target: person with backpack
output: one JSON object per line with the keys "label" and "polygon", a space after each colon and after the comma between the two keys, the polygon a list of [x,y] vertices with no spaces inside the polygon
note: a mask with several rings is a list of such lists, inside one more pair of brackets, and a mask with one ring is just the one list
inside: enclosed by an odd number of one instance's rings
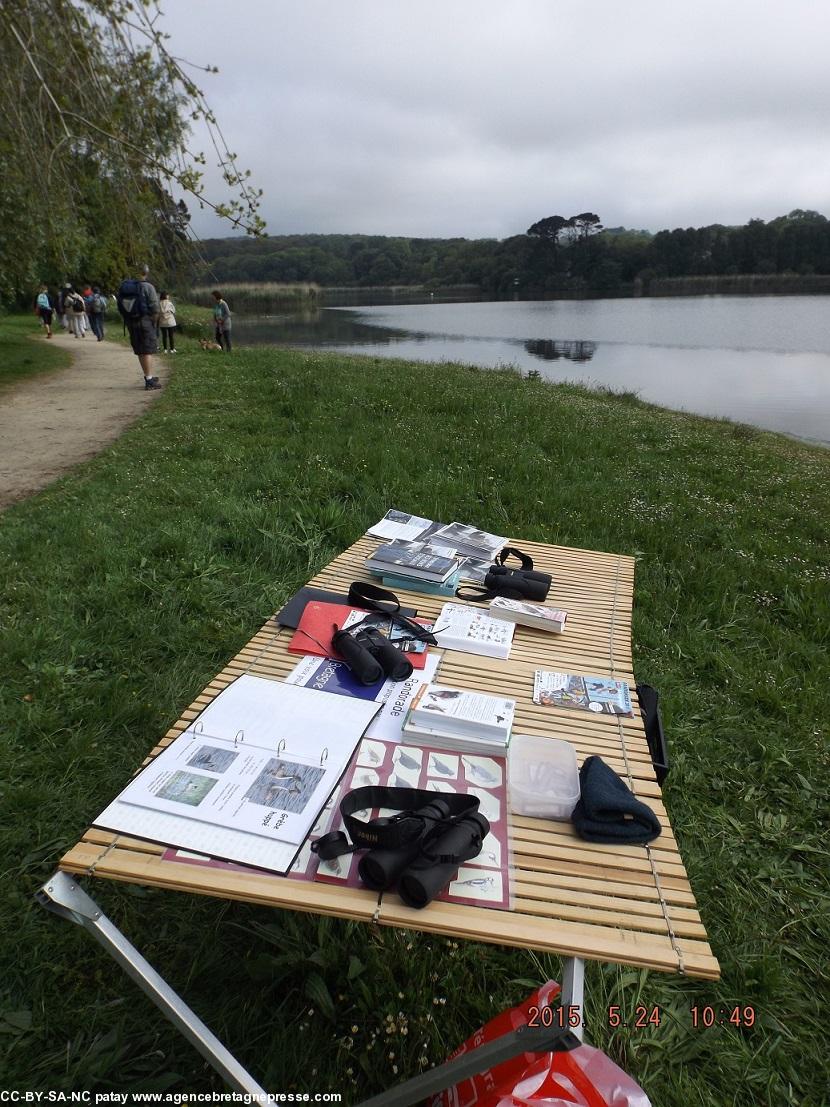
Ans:
{"label": "person with backpack", "polygon": [[169,347],[170,354],[176,354],[175,341],[175,332],[177,327],[175,306],[167,291],[160,291],[160,306],[159,327],[162,339],[162,346],[165,353]]}
{"label": "person with backpack", "polygon": [[58,290],[57,297],[56,308],[58,317],[58,321],[63,330],[70,330],[67,316],[67,311],[65,303],[65,298],[71,286],[65,285]]}
{"label": "person with backpack", "polygon": [[99,342],[103,340],[104,336],[104,322],[107,305],[107,298],[101,292],[100,288],[95,286],[92,290],[87,307],[91,328],[96,337]]}
{"label": "person with backpack", "polygon": [[129,334],[132,348],[137,357],[144,376],[145,391],[162,387],[158,378],[154,375],[152,355],[158,351],[157,328],[160,311],[159,299],[154,287],[147,279],[150,269],[146,265],[136,267],[136,276],[122,281],[117,294],[117,306]]}
{"label": "person with backpack", "polygon": [[51,327],[53,315],[53,311],[52,302],[49,295],[47,285],[41,284],[36,300],[36,309],[46,332],[47,339],[52,339],[52,331]]}
{"label": "person with backpack", "polygon": [[77,338],[85,338],[86,307],[83,297],[69,286],[64,296],[64,305],[69,331]]}

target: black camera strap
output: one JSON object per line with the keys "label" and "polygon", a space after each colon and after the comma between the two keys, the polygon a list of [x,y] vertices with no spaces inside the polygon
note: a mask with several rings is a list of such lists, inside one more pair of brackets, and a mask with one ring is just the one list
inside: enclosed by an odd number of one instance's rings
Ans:
{"label": "black camera strap", "polygon": [[[440,798],[447,808],[448,814],[443,827],[478,811],[479,801],[477,796],[420,789],[373,785],[360,787],[349,792],[341,799],[340,810],[351,844],[343,831],[333,831],[322,836],[311,844],[311,850],[324,861],[362,849],[396,849],[415,843],[424,835],[425,821],[416,811]],[[399,815],[377,818],[367,821],[357,818],[354,812],[386,807],[399,811]],[[460,861],[468,858],[441,857],[442,862]]]}
{"label": "black camera strap", "polygon": [[[499,595],[505,595],[506,593],[484,586],[470,585],[456,589],[455,597],[474,602],[488,601]],[[515,547],[504,547],[494,558],[494,565],[504,566],[509,556],[515,556],[520,562],[522,570],[529,571],[533,569],[533,561],[531,557]],[[517,591],[514,598],[521,598]]]}
{"label": "black camera strap", "polygon": [[362,581],[353,581],[349,587],[348,598],[349,603],[357,607],[390,615],[397,614],[400,610],[400,603],[397,596],[392,592],[371,583]]}
{"label": "black camera strap", "polygon": [[495,563],[499,565],[504,566],[509,556],[514,556],[519,560],[521,569],[525,571],[529,571],[533,570],[533,561],[530,555],[528,555],[514,547],[504,547],[494,559]]}
{"label": "black camera strap", "polygon": [[354,633],[362,624],[373,625],[375,621],[374,615],[383,614],[405,631],[407,638],[425,642],[430,645],[438,645],[437,640],[432,632],[401,613],[398,597],[392,592],[370,583],[362,581],[353,581],[349,587],[348,598],[350,604],[367,610],[371,613],[358,623],[352,624],[348,629],[349,633]]}

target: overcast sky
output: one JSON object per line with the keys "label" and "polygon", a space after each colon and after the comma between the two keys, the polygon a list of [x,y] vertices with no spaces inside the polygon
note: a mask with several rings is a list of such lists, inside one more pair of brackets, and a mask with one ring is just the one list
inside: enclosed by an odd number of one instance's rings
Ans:
{"label": "overcast sky", "polygon": [[[546,215],[595,211],[605,225],[649,228],[745,223],[750,218],[770,219],[796,208],[813,208],[830,216],[830,4],[799,0],[538,0],[166,0],[164,22],[173,52],[195,62],[217,64],[221,74],[198,79],[240,163],[264,191],[262,210],[270,233],[357,233],[435,237],[507,237]],[[204,238],[229,233],[215,217],[194,210],[193,228]],[[205,137],[197,130],[193,144],[205,149]]]}

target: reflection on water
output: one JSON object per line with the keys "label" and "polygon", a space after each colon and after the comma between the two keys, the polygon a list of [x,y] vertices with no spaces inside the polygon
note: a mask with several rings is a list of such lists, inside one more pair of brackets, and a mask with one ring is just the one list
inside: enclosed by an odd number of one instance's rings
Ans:
{"label": "reflection on water", "polygon": [[527,340],[524,344],[525,349],[532,355],[546,361],[556,361],[562,359],[578,362],[586,362],[592,359],[596,350],[596,343],[585,341],[558,341],[544,339],[546,340]]}
{"label": "reflection on water", "polygon": [[675,409],[731,419],[825,443],[830,442],[830,314],[827,296],[695,297],[639,300],[467,303],[376,306],[359,309],[324,308],[265,318],[235,316],[235,340],[242,345],[265,344],[322,348],[424,361],[448,362],[537,373],[550,381],[575,381],[639,395],[644,400]]}
{"label": "reflection on water", "polygon": [[388,344],[409,337],[409,332],[393,327],[376,326],[362,321],[358,314],[348,311],[309,308],[301,312],[263,317],[234,316],[234,331],[236,340],[248,345],[269,345],[321,347]]}

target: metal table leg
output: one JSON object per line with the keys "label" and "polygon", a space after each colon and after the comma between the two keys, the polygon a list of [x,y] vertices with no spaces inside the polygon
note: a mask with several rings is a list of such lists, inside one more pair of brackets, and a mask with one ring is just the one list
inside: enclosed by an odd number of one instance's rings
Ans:
{"label": "metal table leg", "polygon": [[233,1090],[260,1096],[267,1094],[216,1037],[131,944],[70,875],[59,871],[36,894],[37,901],[48,910],[83,927],[94,937],[196,1049],[202,1054]]}
{"label": "metal table leg", "polygon": [[[70,875],[59,871],[36,894],[37,901],[48,910],[83,927],[94,937],[196,1049],[202,1054],[233,1090],[267,1098],[267,1094],[226,1048],[132,945]],[[561,1006],[580,1011],[580,1025],[530,1034],[527,1027],[473,1052],[366,1102],[363,1107],[385,1104],[403,1107],[520,1052],[572,1048],[584,1038],[584,962],[578,958],[569,958],[564,961]]]}
{"label": "metal table leg", "polygon": [[457,1084],[518,1055],[527,1052],[537,1053],[571,1050],[581,1043],[568,1028],[551,1028],[522,1026],[459,1057],[359,1104],[358,1107],[410,1107],[423,1101],[426,1097]]}
{"label": "metal table leg", "polygon": [[561,1006],[579,1012],[580,1020],[577,1026],[569,1027],[580,1041],[584,1041],[584,961],[579,958],[568,958],[563,963],[563,973],[562,988],[560,998]]}

